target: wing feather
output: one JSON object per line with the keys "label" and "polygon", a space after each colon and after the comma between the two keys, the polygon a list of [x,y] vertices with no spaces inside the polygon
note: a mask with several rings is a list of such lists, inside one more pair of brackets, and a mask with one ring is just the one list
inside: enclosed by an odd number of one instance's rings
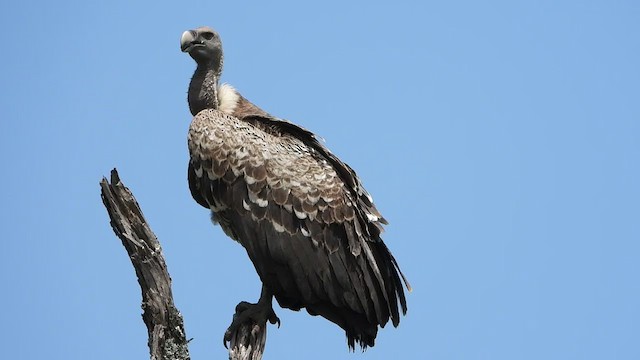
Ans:
{"label": "wing feather", "polygon": [[384,326],[390,318],[395,326],[399,320],[398,301],[405,314],[406,304],[397,264],[379,236],[385,222],[353,170],[328,151],[311,133],[290,123],[256,116],[241,120],[216,110],[208,109],[197,114],[190,127],[188,144],[191,156],[188,175],[191,192],[200,205],[208,206],[226,233],[244,246],[262,280],[282,306],[296,310],[305,307],[312,314],[321,315],[345,328],[350,346],[356,341],[365,346],[372,346],[379,326]]}

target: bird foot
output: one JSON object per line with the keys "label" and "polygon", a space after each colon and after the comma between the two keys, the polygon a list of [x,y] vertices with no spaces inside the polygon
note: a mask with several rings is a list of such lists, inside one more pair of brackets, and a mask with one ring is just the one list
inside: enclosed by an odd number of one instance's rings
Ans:
{"label": "bird foot", "polygon": [[236,307],[236,311],[233,317],[233,321],[226,331],[223,340],[224,347],[228,349],[227,345],[231,340],[233,336],[239,329],[242,325],[251,326],[257,325],[262,327],[266,326],[267,321],[280,327],[280,320],[274,311],[271,303],[271,299],[269,296],[268,302],[261,298],[259,302],[255,304],[242,301]]}

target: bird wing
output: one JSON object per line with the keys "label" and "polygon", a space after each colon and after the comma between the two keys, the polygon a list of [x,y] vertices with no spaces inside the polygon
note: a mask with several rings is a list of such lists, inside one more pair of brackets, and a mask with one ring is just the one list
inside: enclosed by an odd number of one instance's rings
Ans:
{"label": "bird wing", "polygon": [[350,345],[355,341],[372,346],[378,324],[384,326],[390,318],[395,327],[399,322],[398,301],[405,314],[406,303],[397,263],[379,236],[384,220],[363,188],[354,171],[327,150],[312,133],[291,123],[277,119],[258,116],[239,119],[217,110],[207,109],[197,114],[190,127],[188,141],[190,156],[189,184],[195,199],[201,204],[207,204],[227,235],[240,242],[246,249],[263,282],[272,289],[281,306],[297,309],[305,306],[312,315],[321,315],[346,329]]}
{"label": "bird wing", "polygon": [[283,134],[287,134],[300,140],[307,146],[311,148],[321,155],[324,159],[330,163],[348,190],[356,201],[359,209],[363,210],[367,222],[377,224],[376,228],[382,230],[381,224],[389,224],[376,208],[370,195],[363,186],[355,171],[347,164],[342,161],[336,156],[310,131],[300,126],[283,119],[273,117],[257,116],[244,117],[244,120],[257,123],[261,123],[274,129],[278,132]]}

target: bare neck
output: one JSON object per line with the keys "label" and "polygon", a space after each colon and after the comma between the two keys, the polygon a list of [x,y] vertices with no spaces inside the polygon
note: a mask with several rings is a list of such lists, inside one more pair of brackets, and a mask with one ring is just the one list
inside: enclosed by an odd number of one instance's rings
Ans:
{"label": "bare neck", "polygon": [[195,116],[199,112],[205,109],[218,109],[219,106],[217,90],[219,73],[212,64],[203,65],[198,64],[190,83],[188,93],[188,102],[191,114]]}

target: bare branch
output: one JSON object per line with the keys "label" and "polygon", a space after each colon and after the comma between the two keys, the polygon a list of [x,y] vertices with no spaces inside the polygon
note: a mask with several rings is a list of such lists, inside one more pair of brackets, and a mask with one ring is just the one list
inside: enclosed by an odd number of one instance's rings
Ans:
{"label": "bare branch", "polygon": [[171,288],[171,279],[162,252],[160,244],[148,225],[136,200],[131,192],[120,180],[116,168],[111,173],[111,185],[104,177],[100,184],[102,199],[111,219],[111,225],[115,233],[121,240],[128,253],[135,270],[142,293],[143,319],[148,329],[150,356],[151,360],[185,360],[190,359],[182,316],[174,305]]}
{"label": "bare branch", "polygon": [[[133,194],[120,180],[117,170],[113,169],[111,173],[111,183],[104,177],[100,183],[102,199],[111,219],[111,226],[127,251],[135,270],[142,293],[143,319],[148,329],[150,356],[151,360],[190,360],[182,316],[174,305],[171,287],[171,279],[162,252],[161,245],[150,228]],[[229,350],[229,360],[261,360],[266,342],[266,324],[256,324],[250,321],[239,327],[236,333],[232,334]]]}
{"label": "bare branch", "polygon": [[[251,320],[241,324],[235,333],[233,333],[230,341],[229,352],[229,360],[258,360],[262,359],[263,354],[266,342],[267,329],[267,325],[266,321],[260,324],[257,324]],[[234,317],[234,319],[237,315],[237,311]]]}

